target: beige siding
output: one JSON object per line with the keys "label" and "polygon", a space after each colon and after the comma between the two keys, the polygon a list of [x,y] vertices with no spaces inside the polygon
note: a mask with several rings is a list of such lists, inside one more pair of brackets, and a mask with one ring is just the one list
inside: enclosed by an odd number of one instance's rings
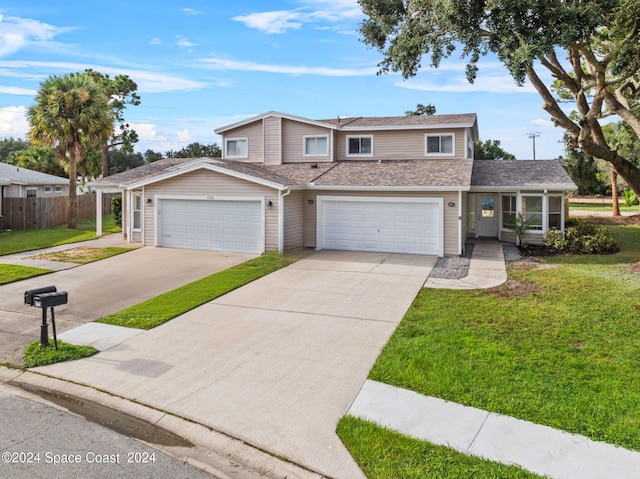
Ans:
{"label": "beige siding", "polygon": [[146,186],[145,191],[145,199],[152,198],[152,206],[145,205],[144,214],[144,244],[155,245],[155,209],[159,206],[155,195],[197,196],[254,197],[264,197],[266,203],[271,200],[272,206],[265,209],[265,251],[278,250],[278,194],[277,190],[243,180],[207,170],[200,170],[181,175],[161,182]]}
{"label": "beige siding", "polygon": [[223,146],[227,139],[238,138],[247,138],[248,142],[248,158],[244,159],[239,159],[239,161],[260,162],[264,162],[263,122],[259,120],[257,121],[225,132],[223,138]]}
{"label": "beige siding", "polygon": [[[358,192],[336,191],[307,191],[304,204],[305,213],[304,236],[304,246],[310,248],[315,248],[316,244],[316,218],[317,196],[367,196],[390,197],[439,197],[444,199],[444,255],[458,255],[458,209],[457,205],[458,197],[458,192],[435,192],[431,193],[419,192],[414,193],[408,192]],[[449,202],[454,202],[456,206],[452,207],[447,206]],[[313,204],[309,204],[309,200],[313,200]]]}
{"label": "beige siding", "polygon": [[[306,162],[314,162],[331,161],[332,141],[332,130],[304,123],[283,119],[282,122],[282,159],[283,163]],[[304,136],[328,136],[328,154],[325,156],[304,156]]]}
{"label": "beige siding", "polygon": [[302,248],[304,244],[304,211],[305,193],[302,191],[293,191],[283,199],[284,205],[284,249],[289,249]]}
{"label": "beige siding", "polygon": [[51,192],[45,193],[45,185],[39,185],[34,186],[30,185],[8,185],[4,187],[4,195],[8,198],[23,198],[27,197],[27,189],[36,189],[36,197],[40,198],[44,197],[63,196],[67,196],[69,192],[69,188],[68,185],[62,185],[62,190],[59,192],[55,192],[56,185],[51,185]]}
{"label": "beige siding", "polygon": [[[346,153],[347,137],[354,136],[373,136],[373,159],[388,160],[446,158],[466,158],[465,135],[465,128],[450,130],[441,130],[437,129],[429,130],[422,129],[410,130],[376,131],[368,131],[352,132],[344,131],[336,132],[335,144],[336,160],[368,158],[370,157],[347,157]],[[425,156],[425,134],[436,135],[453,132],[455,136],[455,156]]]}
{"label": "beige siding", "polygon": [[264,164],[282,164],[281,138],[281,126],[282,118],[272,116],[264,119]]}

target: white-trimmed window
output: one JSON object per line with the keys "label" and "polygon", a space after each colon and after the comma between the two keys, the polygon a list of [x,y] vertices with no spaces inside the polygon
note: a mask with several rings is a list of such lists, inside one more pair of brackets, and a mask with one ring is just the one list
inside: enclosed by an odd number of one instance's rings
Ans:
{"label": "white-trimmed window", "polygon": [[453,156],[455,153],[455,134],[439,134],[441,135],[425,134],[425,156]]}
{"label": "white-trimmed window", "polygon": [[304,136],[304,147],[303,156],[328,156],[328,136],[324,135],[325,136]]}
{"label": "white-trimmed window", "polygon": [[26,188],[26,197],[28,198],[33,197],[37,197],[37,188]]}
{"label": "white-trimmed window", "polygon": [[53,187],[49,185],[45,186],[44,187],[44,193],[47,194],[51,194],[53,191]]}
{"label": "white-trimmed window", "polygon": [[360,156],[369,157],[373,156],[373,135],[368,135],[366,136],[347,136],[347,157],[351,157]]}
{"label": "white-trimmed window", "polygon": [[548,228],[555,228],[560,231],[564,229],[562,222],[563,198],[562,196],[548,196]]}
{"label": "white-trimmed window", "polygon": [[248,158],[248,138],[230,138],[225,140],[225,154],[227,158]]}
{"label": "white-trimmed window", "polygon": [[543,230],[543,195],[522,195],[522,213],[529,230]]}
{"label": "white-trimmed window", "polygon": [[55,193],[61,193],[62,191],[62,186],[58,185],[56,185],[55,188]]}
{"label": "white-trimmed window", "polygon": [[511,228],[515,225],[517,212],[517,195],[502,195],[502,228]]}
{"label": "white-trimmed window", "polygon": [[133,193],[133,220],[132,224],[134,230],[141,230],[141,220],[142,198],[142,194],[138,193]]}

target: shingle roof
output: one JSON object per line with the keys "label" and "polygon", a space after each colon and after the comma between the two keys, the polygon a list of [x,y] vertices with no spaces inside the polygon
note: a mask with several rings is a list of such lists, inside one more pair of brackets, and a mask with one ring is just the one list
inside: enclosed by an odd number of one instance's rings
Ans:
{"label": "shingle roof", "polygon": [[472,186],[485,187],[548,187],[568,190],[577,188],[558,160],[480,160],[474,162],[472,181]]}
{"label": "shingle roof", "polygon": [[448,114],[444,115],[413,115],[382,117],[368,117],[338,118],[318,121],[329,124],[346,129],[358,127],[360,128],[377,127],[410,126],[422,126],[453,125],[453,124],[470,126],[474,125],[477,119],[476,114]]}
{"label": "shingle roof", "polygon": [[468,187],[471,183],[473,160],[461,160],[438,159],[436,160],[406,160],[372,161],[357,161],[351,160],[339,162],[336,166],[314,180],[314,186],[355,186],[376,187],[380,186],[401,187]]}
{"label": "shingle roof", "polygon": [[64,178],[19,167],[6,163],[0,162],[0,179],[6,179],[8,183],[22,184],[27,185],[65,185],[69,183],[68,178]]}

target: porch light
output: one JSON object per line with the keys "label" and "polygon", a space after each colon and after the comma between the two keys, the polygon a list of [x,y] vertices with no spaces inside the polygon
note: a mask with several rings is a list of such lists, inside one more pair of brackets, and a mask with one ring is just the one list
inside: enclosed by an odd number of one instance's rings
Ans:
{"label": "porch light", "polygon": [[455,206],[455,202],[448,202],[448,206],[450,207],[454,207]]}

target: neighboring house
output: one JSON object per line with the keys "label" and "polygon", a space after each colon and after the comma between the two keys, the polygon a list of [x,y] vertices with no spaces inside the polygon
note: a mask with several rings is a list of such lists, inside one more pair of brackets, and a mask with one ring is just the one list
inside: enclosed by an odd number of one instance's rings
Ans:
{"label": "neighboring house", "polygon": [[252,253],[299,248],[332,249],[442,255],[461,255],[469,237],[490,237],[514,242],[514,235],[505,225],[521,211],[534,225],[525,240],[540,243],[549,227],[564,225],[563,192],[576,189],[558,161],[473,161],[473,142],[479,138],[476,115],[472,114],[312,120],[276,112],[269,112],[216,130],[222,137],[223,159],[165,159],[92,183],[96,189],[119,188],[123,193],[123,234],[131,241],[158,246]]}
{"label": "neighboring house", "polygon": [[43,197],[62,196],[68,195],[69,191],[69,179],[60,177],[27,169],[6,163],[0,162],[0,213],[2,210],[2,198],[9,198]]}

